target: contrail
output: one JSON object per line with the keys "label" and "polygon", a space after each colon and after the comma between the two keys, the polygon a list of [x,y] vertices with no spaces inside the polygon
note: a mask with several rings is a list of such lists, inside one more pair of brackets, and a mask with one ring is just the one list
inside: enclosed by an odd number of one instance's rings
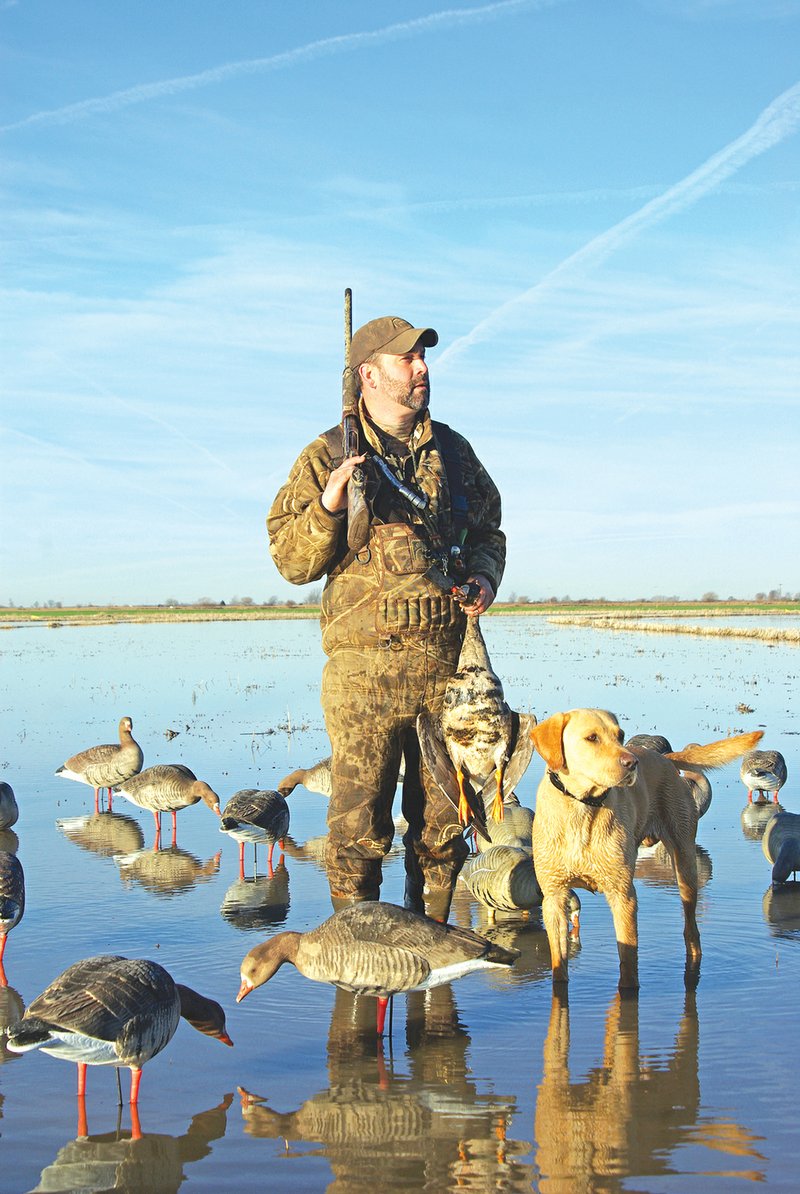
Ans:
{"label": "contrail", "polygon": [[371,31],[339,35],[318,40],[297,48],[267,57],[235,61],[191,75],[136,86],[54,109],[35,113],[18,121],[0,127],[0,132],[7,132],[34,125],[66,123],[99,113],[111,113],[124,107],[216,83],[241,75],[283,69],[320,58],[438,30],[442,28],[474,23],[516,13],[524,10],[550,7],[565,0],[497,0],[476,8],[445,10]]}
{"label": "contrail", "polygon": [[800,83],[796,83],[770,103],[747,131],[716,153],[689,175],[566,258],[532,287],[501,305],[482,320],[467,334],[453,341],[437,359],[437,372],[441,365],[472,345],[486,339],[510,309],[532,302],[563,281],[605,260],[619,247],[632,239],[641,231],[694,204],[754,158],[792,134],[800,124]]}

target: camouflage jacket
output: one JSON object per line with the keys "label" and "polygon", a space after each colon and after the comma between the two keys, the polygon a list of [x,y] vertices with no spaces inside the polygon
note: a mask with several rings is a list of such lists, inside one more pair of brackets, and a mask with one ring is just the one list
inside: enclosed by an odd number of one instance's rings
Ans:
{"label": "camouflage jacket", "polygon": [[[428,574],[434,545],[430,525],[432,519],[446,548],[455,541],[446,469],[431,419],[427,413],[415,425],[404,479],[428,496],[430,516],[427,526],[368,461],[366,466],[370,529],[367,546],[356,554],[347,548],[345,513],[328,513],[320,499],[332,469],[342,461],[342,433],[339,425],[320,435],[301,453],[272,506],[267,521],[271,555],[281,574],[292,583],[303,584],[328,576],[322,599],[323,646],[328,655],[339,646],[377,646],[412,635],[440,638],[446,642],[461,641],[465,617],[459,605]],[[499,492],[465,438],[452,431],[455,448],[460,459],[463,489],[467,500],[467,525],[464,549],[467,574],[484,574],[497,592],[505,564],[505,536],[500,529],[501,507]],[[362,440],[368,453],[384,453],[385,445],[361,409]]]}

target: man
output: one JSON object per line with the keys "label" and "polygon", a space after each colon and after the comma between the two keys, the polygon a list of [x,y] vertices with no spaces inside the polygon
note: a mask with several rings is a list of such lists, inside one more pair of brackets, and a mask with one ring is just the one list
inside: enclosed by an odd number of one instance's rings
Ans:
{"label": "man", "polygon": [[[381,317],[359,328],[352,337],[350,364],[358,379],[362,454],[343,461],[341,425],[324,432],[301,453],[267,517],[271,554],[283,577],[300,585],[328,575],[322,598],[322,643],[328,659],[323,672],[322,703],[332,750],[332,784],[326,864],[334,908],[379,897],[383,859],[393,839],[392,805],[401,759],[404,755],[403,812],[410,825],[406,835],[406,905],[445,922],[455,881],[468,851],[453,807],[425,772],[421,783],[416,721],[419,712],[440,712],[446,683],[456,669],[467,614],[476,617],[492,605],[506,561],[499,492],[465,439],[428,416],[430,385],[425,350],[439,343],[434,328],[416,328],[398,317]],[[357,465],[365,472],[370,534],[361,551],[347,549],[347,485]]]}

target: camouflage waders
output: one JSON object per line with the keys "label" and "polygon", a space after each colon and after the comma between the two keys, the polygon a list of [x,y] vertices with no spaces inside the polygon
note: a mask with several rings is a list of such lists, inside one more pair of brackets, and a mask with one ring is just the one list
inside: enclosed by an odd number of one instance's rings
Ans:
{"label": "camouflage waders", "polygon": [[325,860],[333,897],[378,898],[383,858],[392,846],[395,830],[392,814],[398,772],[404,753],[403,812],[410,825],[405,837],[408,873],[422,898],[422,886],[450,894],[468,851],[454,807],[426,775],[424,788],[420,781],[416,718],[420,711],[439,712],[447,681],[453,675],[459,647],[420,639],[395,640],[383,647],[338,650],[331,656],[323,671],[322,704],[333,753],[332,776],[333,793],[328,814],[329,838]]}

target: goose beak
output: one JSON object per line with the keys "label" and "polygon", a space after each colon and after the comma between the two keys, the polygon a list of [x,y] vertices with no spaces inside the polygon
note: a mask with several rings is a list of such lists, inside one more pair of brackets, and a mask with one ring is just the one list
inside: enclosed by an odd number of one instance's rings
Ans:
{"label": "goose beak", "polygon": [[248,979],[243,979],[238,993],[236,999],[237,1003],[241,1002],[254,988],[253,984]]}

